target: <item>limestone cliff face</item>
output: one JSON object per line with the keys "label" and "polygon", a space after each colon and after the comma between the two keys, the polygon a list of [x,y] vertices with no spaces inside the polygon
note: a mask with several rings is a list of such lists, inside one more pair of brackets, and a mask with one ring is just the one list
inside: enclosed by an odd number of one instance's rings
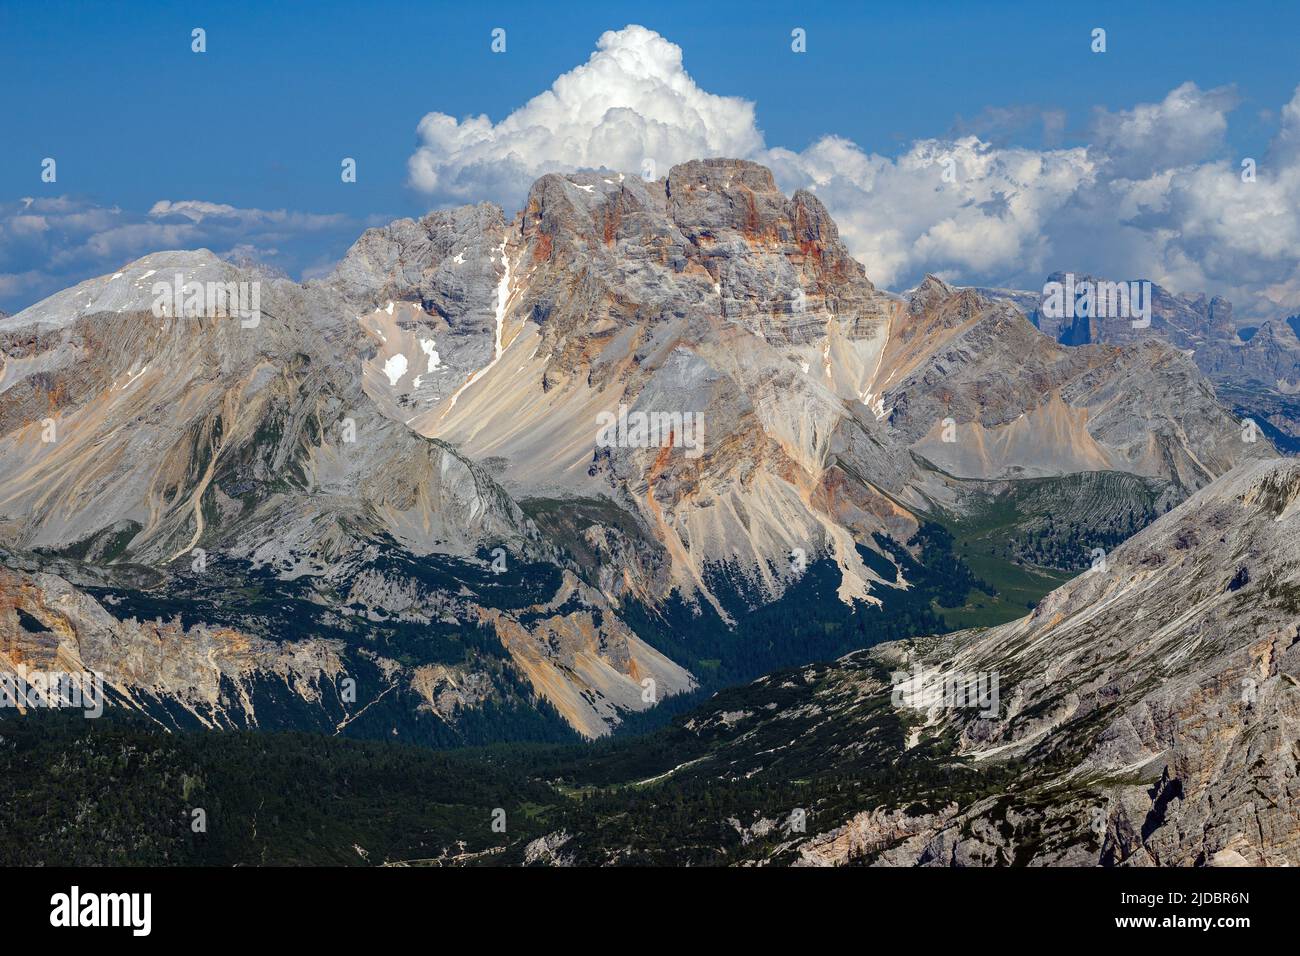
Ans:
{"label": "limestone cliff face", "polygon": [[[1267,441],[1243,442],[1240,421],[1217,400],[1211,385],[1188,356],[1155,338],[1141,338],[1124,347],[1096,344],[1067,349],[1043,335],[1010,304],[989,301],[972,290],[954,290],[931,276],[913,293],[907,322],[897,330],[897,359],[887,353],[886,362],[899,370],[883,393],[891,412],[891,424],[912,440],[912,449],[950,474],[973,478],[1034,477],[1084,471],[1118,471],[1169,479],[1188,491],[1197,489],[1242,461],[1266,459],[1274,452]],[[942,420],[952,419],[952,431],[945,437]]]}
{"label": "limestone cliff face", "polygon": [[0,670],[10,673],[34,672],[99,676],[108,701],[145,714],[169,727],[181,725],[160,703],[173,707],[206,728],[257,725],[257,708],[252,698],[255,683],[271,678],[308,704],[321,705],[326,696],[338,699],[338,680],[345,675],[340,642],[313,640],[277,644],[230,628],[195,625],[188,628],[178,622],[118,620],[98,602],[55,574],[14,571],[0,566]]}
{"label": "limestone cliff face", "polygon": [[[106,705],[140,713],[168,727],[308,727],[339,735],[361,718],[403,722],[402,711],[431,715],[450,724],[490,701],[502,703],[501,690],[489,662],[411,664],[378,653],[359,641],[317,637],[276,641],[236,627],[199,622],[114,616],[111,592],[102,602],[56,574],[0,568],[0,673],[65,674],[102,681]],[[607,734],[623,712],[647,709],[664,697],[694,688],[693,676],[642,642],[615,618],[604,619],[590,590],[569,579],[550,603],[513,612],[468,605],[464,611],[490,626],[519,673],[573,728],[589,738]],[[402,608],[418,623],[411,604]]]}
{"label": "limestone cliff face", "polygon": [[694,689],[696,682],[690,673],[644,642],[616,617],[604,618],[598,593],[568,574],[562,588],[548,604],[527,609],[528,623],[489,608],[481,610],[482,619],[492,624],[513,658],[531,682],[579,732],[592,738],[603,734],[619,720],[619,712],[645,710],[664,697]]}
{"label": "limestone cliff face", "polygon": [[[283,560],[300,561],[307,550],[336,547],[360,525],[391,535],[412,551],[470,550],[485,538],[518,540],[527,533],[517,507],[494,489],[485,472],[386,418],[364,396],[359,368],[366,336],[326,292],[237,270],[206,252],[158,254],[39,304],[6,322],[0,333],[3,351],[0,481],[6,544],[23,548],[67,548],[109,533],[120,537],[121,553],[149,564],[164,563],[204,544],[246,554],[273,540]],[[254,328],[235,318],[154,317],[150,277],[178,275],[188,282],[260,282],[262,317]]]}
{"label": "limestone cliff face", "polygon": [[[854,541],[871,547],[874,532],[906,540],[916,526],[916,510],[953,498],[947,477],[993,479],[1118,470],[1170,479],[1188,494],[1241,461],[1271,455],[1267,441],[1242,443],[1239,424],[1186,357],[1154,343],[1066,350],[1001,302],[930,279],[905,302],[876,290],[844,247],[824,206],[808,191],[782,196],[767,169],[741,160],[708,160],[683,164],[657,182],[600,173],[543,176],[509,227],[472,210],[368,232],[338,271],[341,277],[364,271],[398,301],[379,305],[372,317],[384,366],[404,374],[371,379],[376,401],[423,434],[445,440],[470,458],[492,462],[504,487],[517,497],[607,496],[638,515],[660,545],[665,573],[648,573],[656,596],[674,588],[710,599],[706,569],[726,563],[769,599],[788,587],[790,550],[833,557],[841,567],[843,599],[870,599],[886,586],[854,553]],[[676,422],[697,415],[702,425],[699,451],[598,441],[601,417],[621,410]],[[427,339],[437,331],[457,355],[485,356],[472,367],[427,361]],[[467,297],[424,313],[433,287],[452,287],[456,275]],[[606,597],[617,603],[627,584],[614,573]],[[402,275],[370,263],[419,262]],[[482,270],[485,256],[498,279],[493,287]]]}
{"label": "limestone cliff face", "polygon": [[[236,563],[249,572],[312,583],[322,605],[339,599],[382,615],[410,615],[416,625],[442,617],[475,629],[482,618],[473,600],[435,597],[412,575],[376,565],[389,554],[446,557],[483,570],[496,552],[510,567],[553,559],[554,551],[485,467],[397,422],[365,394],[372,335],[333,286],[306,287],[244,272],[204,253],[160,253],[31,308],[1,329],[5,362],[1,372],[0,543],[18,553],[57,553],[97,565],[147,565],[174,579],[162,591],[207,587],[201,573],[209,559]],[[278,653],[272,643],[244,661],[238,674],[205,667],[203,654],[144,655],[159,668],[151,677],[143,665],[119,675],[123,696],[145,693],[191,709],[201,721],[257,722],[256,710],[237,688],[249,673],[273,674]],[[245,328],[237,317],[176,318],[152,314],[151,278],[178,274],[187,282],[260,281],[262,321]],[[651,705],[623,692],[618,709],[602,702],[601,681],[633,682],[631,659],[609,665],[592,649],[607,671],[568,696],[559,690],[564,678],[535,692],[556,701],[574,727],[592,735],[608,732],[622,710]],[[140,630],[95,630],[123,655],[140,655]],[[205,647],[207,631],[163,625],[176,649]],[[665,660],[660,692],[667,695],[692,685],[689,676]],[[584,638],[611,639],[612,614]],[[294,684],[296,700],[319,704],[313,690]],[[267,622],[260,636],[282,641],[284,628]],[[418,683],[432,702],[441,693],[423,676]],[[493,694],[463,694],[465,706],[477,706]],[[361,283],[348,294],[359,298],[370,288]],[[53,576],[32,588],[53,587]]]}

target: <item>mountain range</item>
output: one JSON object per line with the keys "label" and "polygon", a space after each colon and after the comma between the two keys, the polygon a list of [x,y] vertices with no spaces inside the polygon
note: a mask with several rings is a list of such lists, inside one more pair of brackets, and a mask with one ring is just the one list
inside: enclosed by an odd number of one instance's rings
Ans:
{"label": "mountain range", "polygon": [[[1068,318],[1047,315],[1058,310],[1044,309],[1046,293],[999,289],[980,289],[981,294],[1016,305],[1043,332],[1065,345],[1096,343],[1126,344],[1157,338],[1185,352],[1213,384],[1219,397],[1243,417],[1251,417],[1283,451],[1293,454],[1300,450],[1300,320],[1300,316],[1269,319],[1253,324],[1235,319],[1231,302],[1219,296],[1175,294],[1155,283],[1150,284],[1151,320],[1146,326],[1115,315],[1072,315]],[[1066,273],[1057,272],[1047,277],[1047,283],[1065,283]],[[1079,275],[1074,281],[1093,284],[1102,281],[1090,275]],[[1129,286],[1143,280],[1127,280]]]}
{"label": "mountain range", "polygon": [[[1226,302],[1155,292],[1151,329],[1044,320],[1037,294],[955,287],[932,275],[904,296],[875,288],[814,193],[783,194],[763,166],[714,158],[678,165],[659,181],[606,172],[541,176],[513,220],[492,204],[459,207],[365,231],[329,277],[302,283],[203,251],[154,253],[0,321],[0,670],[101,673],[111,714],[158,730],[281,730],[449,747],[524,740],[562,745],[622,732],[608,752],[511,769],[518,787],[673,788],[679,809],[738,780],[726,839],[602,830],[602,803],[546,814],[497,849],[527,862],[732,861],[822,863],[1295,863],[1295,520],[1300,478],[1286,459],[1298,342],[1286,323],[1239,329]],[[913,703],[953,674],[1000,675],[997,713]],[[186,312],[179,289],[257,289],[255,313]],[[810,828],[795,829],[752,802],[795,781]],[[392,861],[429,849],[392,846]]]}

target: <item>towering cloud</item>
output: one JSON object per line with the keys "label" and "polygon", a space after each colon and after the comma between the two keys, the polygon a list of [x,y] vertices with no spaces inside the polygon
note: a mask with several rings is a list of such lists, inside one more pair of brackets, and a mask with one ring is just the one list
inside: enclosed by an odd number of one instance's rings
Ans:
{"label": "towering cloud", "polygon": [[748,157],[761,150],[763,141],[755,123],[753,104],[742,99],[715,95],[701,90],[683,68],[681,48],[642,26],[603,33],[590,60],[557,78],[549,90],[539,94],[495,125],[485,115],[458,120],[441,112],[431,112],[419,123],[420,146],[409,161],[410,180],[417,189],[446,199],[477,200],[489,195],[511,209],[519,204],[533,180],[541,173],[600,167],[640,171],[645,160],[652,159],[660,175],[675,163],[706,156]]}

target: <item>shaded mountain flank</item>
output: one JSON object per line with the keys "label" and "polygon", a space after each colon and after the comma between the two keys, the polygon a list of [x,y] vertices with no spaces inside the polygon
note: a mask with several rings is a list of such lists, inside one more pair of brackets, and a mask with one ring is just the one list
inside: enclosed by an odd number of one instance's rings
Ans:
{"label": "shaded mountain flank", "polygon": [[[87,721],[63,711],[0,724],[0,823],[17,838],[0,844],[24,861],[465,865],[789,865],[956,866],[987,865],[1224,866],[1300,864],[1297,740],[1300,736],[1300,462],[1276,460],[1241,465],[1110,552],[1106,563],[1055,589],[1029,615],[1002,625],[884,643],[831,662],[793,667],[723,691],[655,733],[580,746],[534,745],[446,752],[296,734],[163,734],[135,720]],[[208,829],[196,835],[188,824],[196,807],[208,812]],[[959,700],[952,688],[977,689]]]}

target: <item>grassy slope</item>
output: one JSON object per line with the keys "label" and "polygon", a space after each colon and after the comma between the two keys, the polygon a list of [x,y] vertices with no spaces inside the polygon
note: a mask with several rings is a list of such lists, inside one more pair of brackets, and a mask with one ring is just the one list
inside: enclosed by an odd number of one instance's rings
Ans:
{"label": "grassy slope", "polygon": [[962,607],[937,607],[949,629],[995,625],[1024,616],[1042,597],[1087,567],[1094,548],[1110,549],[1152,521],[1163,508],[1159,503],[1166,486],[1163,482],[1117,473],[1102,472],[1008,482],[998,493],[972,496],[965,515],[939,518],[953,537],[953,551],[990,590],[971,588]]}

